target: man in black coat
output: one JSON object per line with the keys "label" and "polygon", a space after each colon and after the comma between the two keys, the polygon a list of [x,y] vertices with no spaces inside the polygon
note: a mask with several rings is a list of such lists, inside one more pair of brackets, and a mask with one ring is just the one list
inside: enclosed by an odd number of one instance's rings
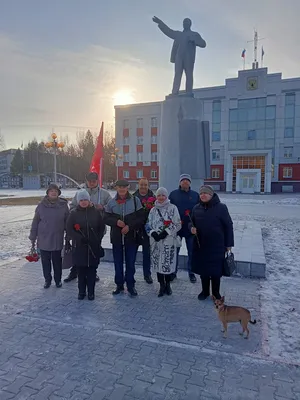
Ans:
{"label": "man in black coat", "polygon": [[[145,214],[145,224],[146,224],[150,210],[151,209],[147,209],[147,203],[149,199],[155,199],[154,193],[149,189],[149,183],[147,178],[141,178],[138,185],[138,190],[132,195],[138,197],[141,202],[144,208]],[[144,228],[143,232],[144,234],[142,238],[142,243],[143,265],[143,269],[144,279],[148,284],[152,284],[153,280],[151,276],[150,255],[150,242],[149,237]]]}
{"label": "man in black coat", "polygon": [[192,215],[192,223],[190,227],[192,234],[197,235],[194,239],[192,262],[192,271],[196,274],[200,275],[202,284],[202,291],[197,298],[204,301],[210,294],[210,280],[212,287],[212,294],[217,298],[221,298],[220,293],[220,281],[222,274],[225,256],[225,251],[230,251],[234,244],[234,240],[233,223],[226,205],[221,202],[218,196],[210,185],[205,185],[200,188],[200,203],[193,208]]}

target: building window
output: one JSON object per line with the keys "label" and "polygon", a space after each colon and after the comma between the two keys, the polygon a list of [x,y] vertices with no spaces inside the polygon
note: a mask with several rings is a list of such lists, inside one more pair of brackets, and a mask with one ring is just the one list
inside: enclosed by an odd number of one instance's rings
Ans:
{"label": "building window", "polygon": [[292,174],[293,170],[292,167],[284,167],[283,170],[283,178],[292,178]]}
{"label": "building window", "polygon": [[143,153],[141,152],[137,152],[137,160],[138,162],[142,162],[143,160]]}
{"label": "building window", "polygon": [[151,126],[152,128],[156,128],[157,126],[157,117],[151,117]]}
{"label": "building window", "polygon": [[217,161],[215,160],[220,160],[220,150],[218,149],[214,149],[216,150],[212,150],[212,160]]}
{"label": "building window", "polygon": [[123,137],[123,145],[129,145],[129,137]]}
{"label": "building window", "polygon": [[123,172],[123,178],[128,179],[129,177],[129,171],[125,170]]}
{"label": "building window", "polygon": [[213,142],[218,141],[222,140],[221,139],[221,135],[220,132],[212,132],[212,140]]}
{"label": "building window", "polygon": [[158,156],[157,152],[152,152],[151,155],[151,161],[153,162],[157,162],[158,158]]}
{"label": "building window", "polygon": [[143,145],[143,136],[137,136],[137,144],[139,145]]}
{"label": "building window", "polygon": [[276,106],[267,106],[266,109],[266,118],[267,120],[272,119],[274,119],[275,121],[276,115]]}
{"label": "building window", "polygon": [[220,172],[219,168],[212,168],[212,178],[217,179],[221,178],[220,177]]}
{"label": "building window", "polygon": [[288,105],[295,104],[295,93],[286,93],[285,98],[285,103],[286,107]]}
{"label": "building window", "polygon": [[292,158],[293,156],[293,147],[284,147],[284,158]]}
{"label": "building window", "polygon": [[286,127],[284,131],[284,137],[287,138],[293,138],[294,136],[294,128],[292,127]]}
{"label": "building window", "polygon": [[124,162],[129,162],[129,153],[124,153]]}
{"label": "building window", "polygon": [[214,100],[213,103],[213,111],[221,111],[221,100]]}
{"label": "building window", "polygon": [[157,135],[151,135],[151,144],[157,144]]}
{"label": "building window", "polygon": [[151,170],[151,179],[157,179],[157,171],[155,170]]}
{"label": "building window", "polygon": [[137,178],[137,179],[141,179],[143,176],[143,170],[137,170],[136,174]]}
{"label": "building window", "polygon": [[256,138],[256,132],[255,130],[251,130],[249,131],[248,132],[248,140],[255,140]]}
{"label": "building window", "polygon": [[123,129],[128,129],[129,127],[129,120],[128,119],[124,119],[123,122]]}
{"label": "building window", "polygon": [[140,129],[138,128],[143,128],[143,118],[138,118],[137,121],[137,128]]}

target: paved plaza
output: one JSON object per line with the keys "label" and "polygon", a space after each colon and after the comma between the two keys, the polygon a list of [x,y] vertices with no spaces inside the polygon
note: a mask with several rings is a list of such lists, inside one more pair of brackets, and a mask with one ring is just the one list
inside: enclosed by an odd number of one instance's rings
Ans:
{"label": "paved plaza", "polygon": [[128,400],[133,399],[154,400],[201,399],[244,400],[300,399],[300,370],[297,365],[287,364],[269,354],[268,345],[268,330],[262,318],[258,280],[230,278],[223,279],[222,290],[229,304],[237,304],[248,307],[259,323],[251,328],[249,341],[243,339],[238,335],[239,325],[230,325],[228,340],[223,339],[211,299],[200,303],[197,298],[200,288],[200,283],[193,285],[188,281],[186,272],[181,271],[177,280],[173,285],[173,296],[157,298],[157,284],[148,285],[143,281],[141,268],[137,272],[137,282],[138,298],[133,299],[124,294],[114,298],[111,294],[113,287],[113,264],[103,263],[99,271],[101,281],[97,284],[96,301],[78,301],[76,282],[67,283],[59,290],[53,286],[48,290],[42,289],[41,265],[20,261],[1,267],[0,296],[0,399],[72,400]]}

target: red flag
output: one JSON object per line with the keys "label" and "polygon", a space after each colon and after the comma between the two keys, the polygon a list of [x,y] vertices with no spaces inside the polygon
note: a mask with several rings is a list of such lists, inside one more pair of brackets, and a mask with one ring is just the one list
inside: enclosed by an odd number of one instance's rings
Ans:
{"label": "red flag", "polygon": [[90,165],[90,172],[95,172],[98,174],[100,187],[102,187],[103,169],[103,129],[104,125],[102,121],[100,132],[98,137],[97,142],[96,148]]}

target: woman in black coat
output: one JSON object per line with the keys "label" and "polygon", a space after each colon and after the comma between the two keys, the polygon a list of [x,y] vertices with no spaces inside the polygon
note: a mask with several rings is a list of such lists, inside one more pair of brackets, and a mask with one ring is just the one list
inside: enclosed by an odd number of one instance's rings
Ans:
{"label": "woman in black coat", "polygon": [[86,295],[86,287],[88,291],[88,300],[94,300],[94,293],[96,278],[96,270],[99,264],[100,259],[104,254],[101,243],[105,230],[105,225],[101,214],[90,202],[90,194],[85,190],[81,190],[77,195],[78,206],[73,210],[71,212],[67,222],[67,238],[72,239],[73,255],[73,265],[77,268],[78,274],[78,288],[79,290],[78,299],[83,300]]}
{"label": "woman in black coat", "polygon": [[198,297],[199,300],[205,300],[210,294],[210,282],[211,280],[212,293],[217,299],[221,298],[220,293],[220,284],[226,251],[230,251],[234,244],[233,224],[226,205],[221,202],[218,196],[210,185],[205,185],[200,188],[200,203],[193,208],[191,218],[193,223],[190,225],[191,231],[195,236],[194,240],[192,262],[192,271],[201,276],[202,290]]}

